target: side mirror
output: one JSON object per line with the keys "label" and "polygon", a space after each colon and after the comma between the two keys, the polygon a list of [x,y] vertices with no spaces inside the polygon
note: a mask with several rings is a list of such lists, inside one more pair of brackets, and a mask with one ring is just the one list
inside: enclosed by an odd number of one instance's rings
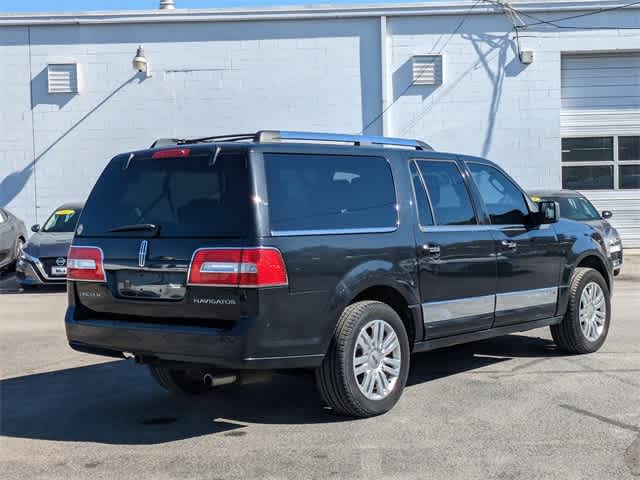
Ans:
{"label": "side mirror", "polygon": [[38,224],[36,224],[31,227],[31,231],[35,233],[39,231],[40,231],[40,225]]}
{"label": "side mirror", "polygon": [[552,201],[543,201],[535,203],[538,208],[538,212],[532,214],[533,223],[537,225],[556,223],[559,221],[560,215],[560,208],[558,202]]}
{"label": "side mirror", "polygon": [[611,211],[607,210],[603,210],[601,213],[601,217],[604,219],[608,219],[612,217],[613,215]]}

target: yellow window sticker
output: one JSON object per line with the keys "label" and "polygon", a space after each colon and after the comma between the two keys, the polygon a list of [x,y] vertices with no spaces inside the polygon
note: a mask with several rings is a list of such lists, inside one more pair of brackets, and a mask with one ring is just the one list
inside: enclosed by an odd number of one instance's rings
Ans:
{"label": "yellow window sticker", "polygon": [[541,200],[542,199],[538,196],[532,196],[530,197],[532,201],[536,202],[540,202]]}
{"label": "yellow window sticker", "polygon": [[69,215],[73,215],[75,212],[75,210],[70,209],[67,209],[63,210],[59,210],[55,212],[55,215],[64,216]]}

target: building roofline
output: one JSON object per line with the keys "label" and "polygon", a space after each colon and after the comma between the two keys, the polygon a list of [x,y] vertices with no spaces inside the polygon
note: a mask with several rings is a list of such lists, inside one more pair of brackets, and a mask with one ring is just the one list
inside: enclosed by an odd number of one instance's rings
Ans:
{"label": "building roofline", "polygon": [[[334,5],[312,5],[252,8],[146,10],[65,13],[18,13],[0,14],[0,26],[74,25],[146,23],[202,22],[313,19],[362,18],[388,16],[393,17],[431,15],[458,15],[467,13],[476,0],[444,0],[427,3],[397,3]],[[539,1],[517,0],[510,3],[516,4],[518,9],[527,12],[545,12],[554,13],[607,9],[625,6],[629,0],[553,0]],[[502,13],[502,8],[482,1],[470,13],[475,14],[491,14]],[[627,7],[629,9],[639,9],[640,4]]]}

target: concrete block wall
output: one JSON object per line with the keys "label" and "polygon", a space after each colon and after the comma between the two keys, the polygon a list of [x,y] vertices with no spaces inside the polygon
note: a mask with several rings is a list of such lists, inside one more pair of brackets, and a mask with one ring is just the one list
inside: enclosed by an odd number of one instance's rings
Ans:
{"label": "concrete block wall", "polygon": [[33,169],[33,157],[32,114],[31,108],[28,29],[21,27],[0,28],[0,80],[3,84],[0,90],[0,206],[8,206],[26,220],[35,218],[35,186],[36,182]]}
{"label": "concrete block wall", "polygon": [[[0,28],[0,76],[4,83],[0,93],[0,206],[6,206],[29,223],[41,222],[61,202],[84,199],[109,158],[115,153],[149,146],[157,137],[179,137],[270,129],[293,129],[357,133],[381,112],[382,85],[380,19],[376,16],[361,19],[329,18],[309,20],[143,24],[109,24],[9,27]],[[396,102],[387,112],[390,135],[424,139],[437,149],[485,156],[501,164],[526,187],[560,187],[560,73],[562,52],[640,50],[640,37],[635,30],[573,30],[529,29],[521,38],[522,48],[534,51],[534,63],[525,67],[518,60],[510,21],[502,14],[470,15],[456,34],[460,15],[388,17],[386,54],[390,68],[386,75]],[[81,92],[77,95],[47,94],[46,85],[47,62],[78,62],[81,72]],[[444,83],[437,87],[411,86],[411,55],[443,53]],[[640,25],[640,9],[630,12],[611,12],[573,22],[634,26]],[[143,44],[154,75],[148,79],[134,72],[130,64],[138,45]],[[378,118],[365,133],[381,134],[382,123]]]}
{"label": "concrete block wall", "polygon": [[560,57],[559,48],[551,52],[535,52],[535,62],[527,67],[519,62],[510,22],[505,16],[489,15],[470,16],[456,35],[450,36],[461,20],[454,18],[420,18],[394,19],[391,24],[394,85],[396,93],[404,91],[411,82],[410,60],[413,55],[436,53],[443,54],[443,84],[437,87],[412,86],[398,102],[391,121],[393,134],[412,137],[421,136],[438,150],[451,151],[486,157],[500,164],[525,187],[560,187]]}
{"label": "concrete block wall", "polygon": [[[556,29],[543,26],[528,29],[520,34],[521,49],[534,51],[534,63],[525,66],[519,62],[511,21],[503,15],[470,15],[457,33],[452,35],[460,22],[460,17],[445,16],[392,18],[388,20],[391,56],[391,71],[395,104],[390,110],[390,135],[423,138],[437,149],[487,157],[501,165],[526,188],[559,188],[561,184],[561,148],[560,125],[561,97],[561,53],[635,51],[640,50],[640,10],[624,12],[615,11],[572,20],[565,25],[590,27],[584,30]],[[443,55],[444,83],[437,87],[413,86],[406,90],[411,81],[411,56],[438,53]],[[557,18],[562,14],[535,14],[543,19]],[[620,30],[608,29],[612,25],[627,27]],[[598,26],[606,27],[602,30],[592,30]]]}
{"label": "concrete block wall", "polygon": [[[1,203],[29,223],[42,222],[59,203],[85,199],[109,158],[119,152],[148,147],[157,137],[187,137],[255,131],[261,129],[295,129],[359,133],[365,120],[375,116],[380,107],[379,42],[378,22],[355,19],[349,20],[194,23],[130,25],[43,26],[17,29],[10,37],[4,29],[0,30],[0,48],[9,53],[0,60],[2,78],[11,77],[11,90],[3,90],[3,123],[11,134],[0,136],[0,153],[12,152],[10,161],[0,161]],[[81,91],[78,95],[47,94],[47,63],[52,62],[78,62],[81,76]],[[153,71],[150,79],[133,71],[131,63],[138,44],[142,44]],[[379,133],[378,121],[368,131]],[[23,170],[35,159],[31,169]],[[40,179],[36,192],[32,186]]]}

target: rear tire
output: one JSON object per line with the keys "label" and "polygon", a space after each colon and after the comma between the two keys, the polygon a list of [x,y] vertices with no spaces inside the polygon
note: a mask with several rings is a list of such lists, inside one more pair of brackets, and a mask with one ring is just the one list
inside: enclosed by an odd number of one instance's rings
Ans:
{"label": "rear tire", "polygon": [[187,369],[171,368],[158,365],[149,365],[149,370],[153,379],[162,387],[171,392],[186,395],[197,395],[207,393],[211,391],[211,387],[205,385],[202,376],[198,377],[195,372],[191,372]]}
{"label": "rear tire", "polygon": [[576,268],[570,284],[569,299],[567,310],[561,323],[550,327],[551,332],[554,342],[562,349],[570,353],[578,354],[593,353],[601,347],[607,336],[610,324],[611,312],[609,289],[602,275],[596,270],[589,268]]}
{"label": "rear tire", "polygon": [[410,356],[408,337],[403,322],[395,311],[389,305],[376,301],[361,301],[346,307],[339,319],[330,348],[320,368],[316,369],[316,381],[323,399],[335,412],[342,415],[363,418],[382,414],[390,410],[400,398],[408,377]]}

